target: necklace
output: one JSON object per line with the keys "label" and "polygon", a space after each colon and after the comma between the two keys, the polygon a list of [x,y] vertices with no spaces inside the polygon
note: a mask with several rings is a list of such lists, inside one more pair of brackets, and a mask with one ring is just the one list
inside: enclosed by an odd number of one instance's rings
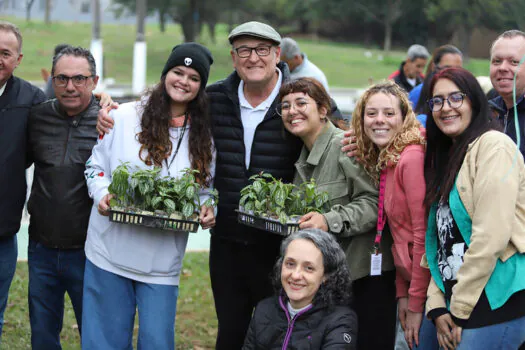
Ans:
{"label": "necklace", "polygon": [[186,129],[188,118],[187,114],[184,114],[184,120],[182,126],[182,131],[178,140],[176,148],[174,154],[169,163],[168,162],[166,158],[165,160],[166,166],[167,168],[168,174],[171,178],[170,168],[176,157],[180,148],[183,139],[186,131]]}

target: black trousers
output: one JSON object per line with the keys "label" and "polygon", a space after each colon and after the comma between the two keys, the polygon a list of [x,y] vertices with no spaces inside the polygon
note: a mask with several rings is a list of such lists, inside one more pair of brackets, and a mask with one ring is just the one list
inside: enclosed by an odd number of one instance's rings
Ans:
{"label": "black trousers", "polygon": [[396,313],[396,307],[395,270],[391,271],[383,272],[381,276],[367,276],[354,281],[353,286],[353,297],[352,306],[358,317],[357,349],[362,350],[389,350],[394,349],[395,341]]}
{"label": "black trousers", "polygon": [[218,323],[218,332],[216,344],[216,350],[241,350],[254,308],[258,302],[267,297],[274,295],[271,279],[274,265],[279,255],[280,244],[282,237],[275,235],[268,235],[268,239],[258,244],[247,244],[226,240],[212,236],[210,244],[210,275]]}

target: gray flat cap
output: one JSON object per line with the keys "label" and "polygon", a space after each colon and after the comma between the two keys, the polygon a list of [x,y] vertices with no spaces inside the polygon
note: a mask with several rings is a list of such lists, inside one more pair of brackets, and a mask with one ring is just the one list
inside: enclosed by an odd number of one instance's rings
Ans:
{"label": "gray flat cap", "polygon": [[231,45],[236,38],[242,36],[250,36],[268,40],[275,42],[278,46],[281,42],[281,37],[279,33],[272,27],[266,24],[256,21],[252,21],[241,24],[232,30],[228,37],[230,43]]}

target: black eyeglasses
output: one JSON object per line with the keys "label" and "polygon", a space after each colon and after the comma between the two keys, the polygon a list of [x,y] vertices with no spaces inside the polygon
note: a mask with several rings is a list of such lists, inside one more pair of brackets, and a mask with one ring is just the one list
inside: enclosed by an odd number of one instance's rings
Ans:
{"label": "black eyeglasses", "polygon": [[70,79],[72,81],[73,85],[77,87],[81,87],[85,86],[88,79],[94,76],[92,75],[88,76],[80,75],[76,75],[72,77],[60,74],[60,75],[55,76],[52,78],[54,82],[57,87],[64,87],[68,85]]}
{"label": "black eyeglasses", "polygon": [[466,94],[460,92],[456,92],[449,95],[447,99],[441,96],[437,96],[432,98],[427,101],[431,111],[434,112],[438,112],[442,110],[446,100],[451,108],[456,109],[461,107],[464,100]]}
{"label": "black eyeglasses", "polygon": [[258,56],[262,57],[267,56],[270,54],[272,45],[260,45],[256,47],[251,47],[243,46],[236,48],[234,48],[235,51],[240,58],[247,58],[251,56],[252,51],[255,51]]}

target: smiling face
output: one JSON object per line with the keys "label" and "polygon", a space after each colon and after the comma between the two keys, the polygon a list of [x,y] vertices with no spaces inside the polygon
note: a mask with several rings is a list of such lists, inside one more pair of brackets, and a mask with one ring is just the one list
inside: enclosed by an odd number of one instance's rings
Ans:
{"label": "smiling face", "polygon": [[[276,72],[276,66],[280,59],[280,47],[276,46],[270,41],[247,36],[241,36],[232,43],[234,49],[230,51],[233,62],[233,66],[245,84],[252,85],[261,85],[263,86],[269,84],[275,76]],[[260,56],[253,50],[251,51],[250,56],[243,58],[239,57],[234,50],[242,47],[255,48],[259,46],[267,46],[271,44],[270,54],[266,56]]]}
{"label": "smiling face", "polygon": [[23,55],[19,51],[19,43],[14,33],[10,31],[6,31],[0,30],[0,86],[1,88],[12,75],[14,70],[20,63],[22,59]]}
{"label": "smiling face", "polygon": [[[449,101],[442,101],[443,108],[439,111],[431,113],[437,126],[444,134],[453,139],[463,133],[467,128],[469,126],[472,119],[472,107],[469,98],[465,96],[460,106],[455,108],[451,108]],[[452,105],[459,105],[459,101],[453,97],[462,92],[458,88],[450,79],[439,79],[434,86],[432,94],[432,98],[439,97],[449,99],[453,94]]]}
{"label": "smiling face", "polygon": [[323,257],[321,252],[310,240],[302,239],[295,239],[288,245],[281,268],[281,283],[289,299],[291,306],[295,309],[299,309],[311,304],[320,286],[324,279],[324,272]]}
{"label": "smiling face", "polygon": [[68,79],[66,86],[56,86],[56,80],[53,81],[54,92],[59,103],[64,109],[69,116],[75,115],[85,110],[88,106],[91,100],[93,90],[95,89],[98,81],[98,76],[92,76],[87,58],[68,55],[64,55],[57,60],[53,73],[55,77],[60,76],[72,77],[81,75],[87,77],[84,84],[80,86],[76,86],[71,79]]}
{"label": "smiling face", "polygon": [[364,110],[363,123],[364,133],[369,137],[371,141],[381,149],[387,146],[389,143],[402,128],[403,124],[403,116],[400,107],[400,102],[399,97],[392,95],[379,92],[370,96],[365,106]]}
{"label": "smiling face", "polygon": [[[525,54],[525,38],[521,36],[517,36],[512,38],[502,38],[497,40],[493,46],[491,51],[490,74],[490,78],[493,86],[498,93],[504,100],[508,107],[513,105],[513,79],[520,61]],[[525,94],[525,70],[522,66],[517,74],[516,85],[516,92],[518,96]]]}
{"label": "smiling face", "polygon": [[191,102],[198,94],[201,84],[201,79],[199,74],[195,69],[184,66],[175,66],[166,74],[165,83],[166,92],[170,97],[172,107],[179,106],[177,107],[183,106],[185,108],[189,102]]}
{"label": "smiling face", "polygon": [[322,131],[326,123],[326,118],[327,111],[323,108],[318,108],[317,103],[307,94],[303,92],[296,92],[284,96],[281,102],[281,113],[284,126],[292,134],[301,138],[307,147],[310,149],[318,136]]}

